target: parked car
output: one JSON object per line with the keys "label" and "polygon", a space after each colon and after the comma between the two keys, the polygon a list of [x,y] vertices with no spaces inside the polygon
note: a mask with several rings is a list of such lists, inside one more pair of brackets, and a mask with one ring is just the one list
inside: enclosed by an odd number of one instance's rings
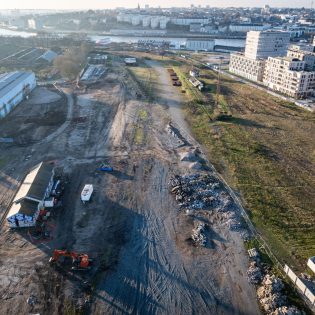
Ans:
{"label": "parked car", "polygon": [[111,172],[113,171],[113,167],[110,166],[106,164],[102,164],[99,168],[100,171],[105,172]]}

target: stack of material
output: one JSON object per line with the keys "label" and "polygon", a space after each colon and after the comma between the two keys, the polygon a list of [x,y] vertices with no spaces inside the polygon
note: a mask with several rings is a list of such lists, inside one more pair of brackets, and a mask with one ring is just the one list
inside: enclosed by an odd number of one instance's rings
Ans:
{"label": "stack of material", "polygon": [[[201,174],[198,173],[181,176],[177,175],[170,180],[171,191],[175,196],[175,198],[181,208],[185,209],[190,215],[192,211],[198,212],[200,210],[208,210],[218,214],[222,224],[224,224],[228,226],[230,230],[235,231],[243,232],[244,228],[240,219],[241,215],[237,207],[230,196],[215,176],[207,174]],[[191,158],[194,154],[189,155]],[[183,157],[187,159],[187,156]]]}
{"label": "stack of material", "polygon": [[278,278],[273,275],[269,275],[267,274],[264,278],[262,282],[262,285],[258,288],[257,293],[258,298],[261,305],[265,311],[265,312],[269,313],[273,312],[280,307],[284,306],[286,302],[286,297],[282,292],[282,291],[284,287],[282,280]]}
{"label": "stack of material", "polygon": [[248,279],[250,283],[255,284],[259,284],[262,280],[263,276],[261,268],[260,268],[256,262],[257,261],[251,261],[248,269],[247,272]]}
{"label": "stack of material", "polygon": [[277,308],[273,313],[272,311],[271,315],[302,315],[303,313],[297,309],[297,308],[293,306],[290,307],[286,306],[285,306]]}
{"label": "stack of material", "polygon": [[206,224],[202,222],[198,221],[195,223],[195,227],[192,232],[192,239],[194,242],[196,246],[203,246],[203,248],[206,244],[207,239],[204,233],[206,228]]}
{"label": "stack of material", "polygon": [[199,162],[194,162],[189,164],[189,168],[195,170],[201,170],[203,167],[201,163]]}
{"label": "stack of material", "polygon": [[172,188],[171,191],[175,196],[176,200],[180,203],[180,206],[185,208],[200,209],[206,209],[213,205],[213,201],[214,201],[217,194],[214,190],[218,187],[218,183],[217,179],[209,175],[194,174],[192,175],[176,176],[172,178],[170,184]]}

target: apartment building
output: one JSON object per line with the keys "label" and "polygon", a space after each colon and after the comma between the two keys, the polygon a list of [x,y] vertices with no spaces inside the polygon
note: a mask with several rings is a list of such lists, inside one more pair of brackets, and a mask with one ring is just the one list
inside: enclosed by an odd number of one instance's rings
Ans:
{"label": "apartment building", "polygon": [[295,98],[304,98],[310,96],[314,94],[315,82],[315,72],[311,71],[305,71],[305,61],[303,61],[293,57],[269,57],[267,61],[266,61],[264,74],[263,81],[264,84],[271,89],[289,96]]}
{"label": "apartment building", "polygon": [[295,58],[305,62],[305,70],[308,71],[315,71],[315,56],[314,49],[315,47],[312,45],[291,45],[288,50],[287,55],[289,57]]}
{"label": "apartment building", "polygon": [[250,80],[261,82],[263,81],[263,77],[265,61],[269,56],[281,56],[285,55],[289,42],[290,37],[289,33],[278,31],[251,31],[247,33],[245,50],[245,54],[238,53],[234,54],[231,54],[230,61],[229,71],[233,73],[244,77]]}
{"label": "apartment building", "polygon": [[274,31],[268,30],[266,31],[251,31],[247,33],[246,43],[245,50],[245,57],[252,59],[266,59],[269,57],[285,56],[289,45],[290,37],[290,33],[281,31]]}
{"label": "apartment building", "polygon": [[243,77],[248,79],[252,81],[257,81],[261,82],[263,81],[263,77],[265,64],[265,60],[263,59],[256,59],[258,60],[248,58],[243,55],[245,54],[239,53],[234,53],[236,54],[231,54],[230,60],[229,71],[235,74]]}

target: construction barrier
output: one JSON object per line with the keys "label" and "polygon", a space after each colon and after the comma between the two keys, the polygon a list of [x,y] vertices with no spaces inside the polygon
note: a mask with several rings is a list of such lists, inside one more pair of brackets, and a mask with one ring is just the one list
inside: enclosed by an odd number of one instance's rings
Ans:
{"label": "construction barrier", "polygon": [[295,285],[310,302],[314,307],[315,305],[315,296],[308,288],[299,278],[286,264],[284,267],[284,271],[286,274],[291,280]]}

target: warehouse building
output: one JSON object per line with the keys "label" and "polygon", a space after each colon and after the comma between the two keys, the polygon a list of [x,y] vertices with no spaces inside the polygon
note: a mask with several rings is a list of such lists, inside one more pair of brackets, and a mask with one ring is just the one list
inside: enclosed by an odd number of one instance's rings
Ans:
{"label": "warehouse building", "polygon": [[243,24],[231,24],[229,27],[229,31],[232,32],[242,33],[246,33],[250,31],[263,31],[271,28],[271,25],[269,24],[253,24],[245,23]]}
{"label": "warehouse building", "polygon": [[17,105],[36,87],[36,83],[35,74],[31,72],[19,72],[15,72],[0,74],[0,119],[4,117]]}
{"label": "warehouse building", "polygon": [[200,51],[213,51],[215,46],[215,41],[210,39],[198,39],[188,38],[186,42],[186,48],[187,50]]}
{"label": "warehouse building", "polygon": [[14,198],[13,202],[6,217],[8,224],[11,228],[28,227],[35,226],[40,210],[44,208],[45,200],[49,198],[54,181],[54,169],[52,164],[42,162],[37,165],[27,174]]}

